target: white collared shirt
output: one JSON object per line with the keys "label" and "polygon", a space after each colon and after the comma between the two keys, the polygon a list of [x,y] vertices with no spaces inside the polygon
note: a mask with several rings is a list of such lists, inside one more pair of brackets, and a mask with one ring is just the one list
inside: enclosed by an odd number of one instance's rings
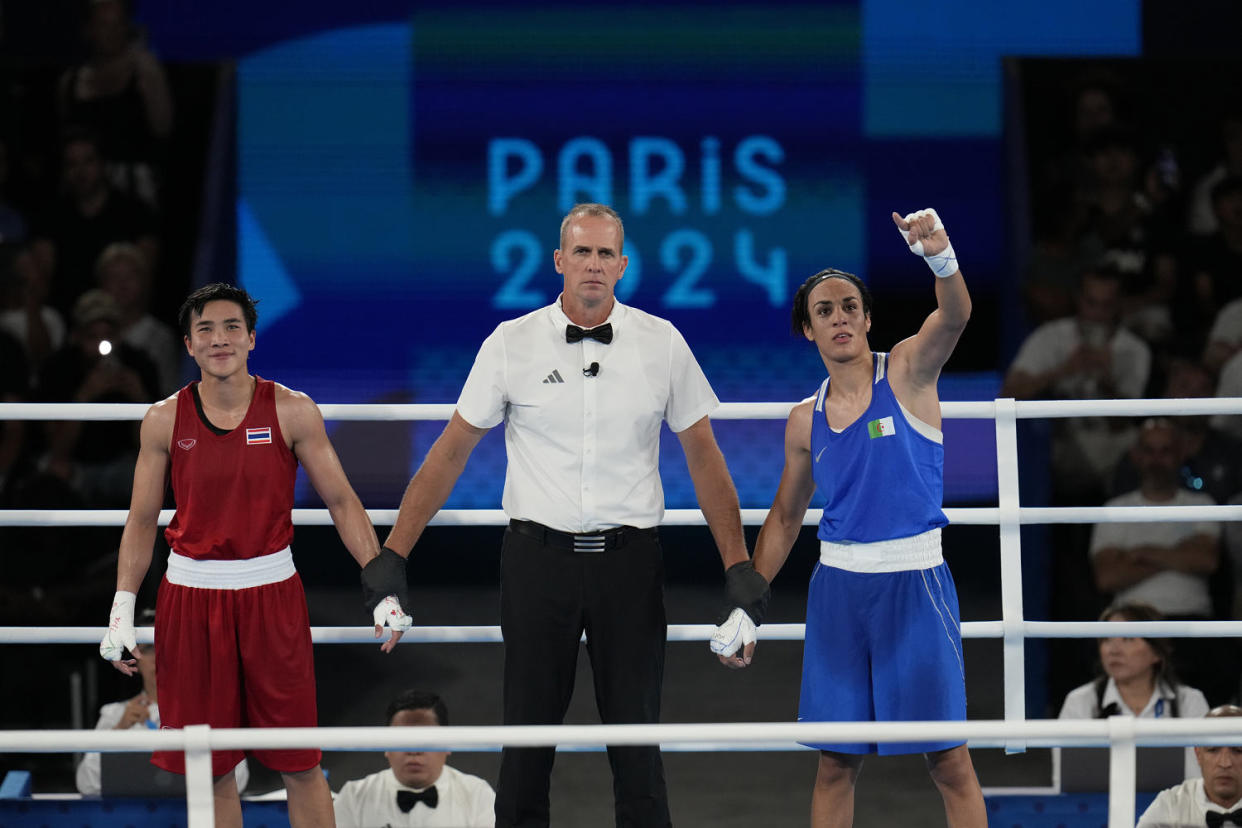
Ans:
{"label": "white collared shirt", "polygon": [[446,765],[434,785],[439,800],[435,809],[418,802],[409,812],[402,812],[397,804],[397,791],[422,792],[400,784],[391,768],[346,783],[335,797],[334,810],[337,828],[470,828],[493,828],[495,821],[494,807],[495,795],[489,784],[480,777],[464,773]]}
{"label": "white collared shirt", "polygon": [[[720,404],[683,337],[668,321],[616,302],[607,322],[613,326],[613,340],[608,346],[591,339],[566,343],[565,328],[571,323],[558,302],[499,325],[482,345],[456,405],[458,414],[476,428],[490,428],[504,421],[508,463],[502,505],[509,518],[534,521],[564,532],[588,532],[623,525],[645,528],[658,525],[663,518],[664,501],[658,466],[661,421],[667,421],[673,432],[681,432],[709,414]],[[597,376],[583,375],[592,362],[600,365]]]}
{"label": "white collared shirt", "polygon": [[[1145,719],[1163,718],[1172,715],[1172,701],[1176,698],[1178,717],[1184,719],[1202,718],[1210,709],[1206,698],[1200,690],[1184,684],[1178,684],[1175,690],[1160,681],[1142,711],[1135,712],[1124,702],[1114,680],[1109,677],[1101,701],[1101,707],[1105,708],[1116,702],[1119,713]],[[1097,717],[1095,682],[1090,682],[1074,689],[1067,694],[1058,718],[1063,719],[1088,719]],[[1186,779],[1201,777],[1201,771],[1192,748],[1186,747],[1184,765]]]}
{"label": "white collared shirt", "polygon": [[1205,814],[1210,811],[1224,813],[1233,809],[1226,809],[1209,800],[1205,792],[1202,778],[1196,778],[1160,792],[1140,818],[1136,828],[1201,828],[1206,825]]}

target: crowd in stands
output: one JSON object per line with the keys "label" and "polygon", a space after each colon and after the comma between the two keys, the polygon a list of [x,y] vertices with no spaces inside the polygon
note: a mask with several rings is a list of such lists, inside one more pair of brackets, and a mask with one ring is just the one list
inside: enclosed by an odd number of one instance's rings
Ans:
{"label": "crowd in stands", "polygon": [[[97,0],[80,5],[81,59],[63,65],[55,84],[5,84],[3,106],[11,114],[0,122],[0,398],[6,402],[153,402],[173,392],[180,384],[180,342],[175,332],[150,312],[157,280],[189,281],[188,274],[165,272],[160,259],[165,217],[160,211],[163,165],[173,124],[173,100],[165,70],[145,45],[125,0]],[[138,422],[52,422],[0,420],[0,506],[11,508],[123,508],[127,505],[137,447]],[[112,593],[108,554],[115,551],[115,530],[3,530],[11,548],[26,550],[19,563],[7,559],[0,595],[4,623],[88,623]],[[36,93],[52,100],[30,101]]]}
{"label": "crowd in stands", "polygon": [[[1202,157],[1170,140],[1167,124],[1142,121],[1136,91],[1103,72],[1082,79],[1066,103],[1068,129],[1060,147],[1030,159],[1032,244],[1021,287],[1029,332],[1006,371],[1001,395],[1025,399],[1193,398],[1242,396],[1242,107],[1223,101],[1215,154]],[[1091,621],[1109,601],[1144,602],[1167,618],[1204,620],[1242,618],[1235,579],[1242,571],[1242,537],[1223,522],[1166,522],[1055,526],[1050,530],[1051,618]],[[1180,416],[1167,419],[1085,417],[1051,421],[1039,435],[1047,444],[1051,506],[1143,506],[1204,505],[1242,502],[1242,416]],[[1215,705],[1237,700],[1242,666],[1237,639],[1177,639],[1178,670]],[[1053,645],[1050,704],[1080,680],[1091,656],[1088,644]]]}

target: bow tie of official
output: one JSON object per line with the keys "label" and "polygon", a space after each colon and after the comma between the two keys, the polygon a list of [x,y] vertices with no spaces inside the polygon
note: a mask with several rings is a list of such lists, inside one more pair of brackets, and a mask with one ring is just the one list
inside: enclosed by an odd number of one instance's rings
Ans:
{"label": "bow tie of official", "polygon": [[603,344],[608,344],[612,341],[613,333],[611,323],[606,323],[587,330],[569,323],[566,328],[566,343],[575,343],[587,338],[594,339]]}
{"label": "bow tie of official", "polygon": [[438,804],[438,793],[434,784],[421,792],[402,790],[397,791],[397,805],[403,813],[408,813],[417,803],[421,802],[430,808],[436,808]]}
{"label": "bow tie of official", "polygon": [[1216,812],[1210,811],[1205,814],[1207,828],[1222,828],[1227,822],[1231,822],[1236,825],[1242,825],[1242,809],[1238,809],[1230,812]]}

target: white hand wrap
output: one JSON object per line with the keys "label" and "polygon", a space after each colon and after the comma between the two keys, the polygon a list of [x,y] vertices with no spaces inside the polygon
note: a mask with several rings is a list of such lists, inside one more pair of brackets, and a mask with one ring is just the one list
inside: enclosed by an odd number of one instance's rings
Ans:
{"label": "white hand wrap", "polygon": [[110,614],[108,630],[101,642],[99,650],[102,657],[109,661],[121,661],[125,649],[129,649],[132,653],[136,647],[136,636],[134,624],[134,613],[136,598],[135,593],[124,591],[116,591]]}
{"label": "white hand wrap", "polygon": [[[911,241],[911,233],[899,230],[911,252],[919,256],[923,257],[933,272],[939,278],[947,278],[955,274],[958,270],[957,259],[950,240],[944,250],[934,255],[925,255],[922,238]],[[925,216],[931,216],[934,222],[933,232],[943,230],[944,226],[935,210],[930,207],[904,216],[904,220],[908,223]]]}
{"label": "white hand wrap", "polygon": [[389,595],[377,604],[373,612],[374,625],[380,627],[387,626],[396,632],[403,632],[410,629],[413,621],[412,617],[404,612],[398,599],[393,595]]}
{"label": "white hand wrap", "polygon": [[740,608],[735,608],[723,624],[717,627],[710,641],[710,647],[713,653],[727,657],[732,656],[746,645],[757,642],[757,628],[747,613]]}

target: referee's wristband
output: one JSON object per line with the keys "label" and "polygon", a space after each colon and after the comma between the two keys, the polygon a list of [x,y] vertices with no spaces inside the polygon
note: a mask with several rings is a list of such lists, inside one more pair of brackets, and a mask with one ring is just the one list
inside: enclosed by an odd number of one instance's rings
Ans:
{"label": "referee's wristband", "polygon": [[926,262],[937,278],[947,278],[957,273],[959,269],[956,255],[951,243],[949,241],[944,250],[937,254],[924,256]]}

